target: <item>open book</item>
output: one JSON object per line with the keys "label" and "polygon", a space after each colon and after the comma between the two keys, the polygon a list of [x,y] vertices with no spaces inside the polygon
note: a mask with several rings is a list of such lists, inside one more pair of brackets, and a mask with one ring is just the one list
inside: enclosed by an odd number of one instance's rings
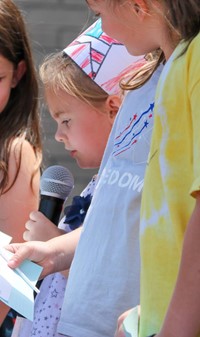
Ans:
{"label": "open book", "polygon": [[16,311],[23,316],[29,319],[29,320],[33,320],[34,308],[34,289],[37,290],[35,287],[37,281],[42,270],[42,267],[34,263],[29,260],[25,260],[20,266],[19,268],[14,269],[8,268],[7,262],[13,254],[3,248],[5,245],[9,244],[12,238],[0,231],[0,300]]}

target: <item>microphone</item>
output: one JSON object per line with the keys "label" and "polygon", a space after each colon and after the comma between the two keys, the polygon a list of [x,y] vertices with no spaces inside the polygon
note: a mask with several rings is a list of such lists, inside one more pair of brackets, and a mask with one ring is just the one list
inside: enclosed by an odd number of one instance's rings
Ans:
{"label": "microphone", "polygon": [[71,192],[74,186],[74,179],[72,174],[67,168],[58,165],[54,165],[47,168],[43,173],[40,180],[40,201],[39,210],[51,221],[57,226],[58,225],[64,202]]}

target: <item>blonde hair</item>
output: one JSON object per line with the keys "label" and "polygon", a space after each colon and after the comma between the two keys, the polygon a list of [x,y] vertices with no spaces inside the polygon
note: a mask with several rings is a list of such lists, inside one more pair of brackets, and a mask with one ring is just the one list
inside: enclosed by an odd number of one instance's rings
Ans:
{"label": "blonde hair", "polygon": [[59,53],[52,54],[47,57],[41,65],[39,70],[40,78],[45,88],[49,88],[57,94],[58,90],[62,90],[70,95],[79,99],[95,107],[96,107],[105,102],[109,95],[90,78],[79,67],[72,59],[62,52],[57,52]]}
{"label": "blonde hair", "polygon": [[165,61],[165,58],[163,52],[159,49],[153,53],[147,54],[145,57],[143,64],[139,67],[135,68],[131,73],[123,78],[120,83],[120,87],[124,90],[133,90],[138,88],[142,86],[150,79],[154,72],[158,67],[159,65]]}

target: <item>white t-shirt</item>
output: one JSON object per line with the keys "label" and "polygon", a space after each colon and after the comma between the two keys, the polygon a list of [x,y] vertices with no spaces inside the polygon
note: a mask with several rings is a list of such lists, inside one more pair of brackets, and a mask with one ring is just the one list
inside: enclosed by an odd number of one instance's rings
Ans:
{"label": "white t-shirt", "polygon": [[157,83],[162,67],[159,67],[152,77],[143,87],[128,93],[116,118],[103,159],[98,176],[98,180],[91,204],[85,219],[81,236],[70,271],[58,328],[58,333],[74,337],[113,337],[116,328],[117,318],[122,312],[139,304],[140,284],[139,224],[140,205],[146,162],[149,151],[153,119],[154,96]]}

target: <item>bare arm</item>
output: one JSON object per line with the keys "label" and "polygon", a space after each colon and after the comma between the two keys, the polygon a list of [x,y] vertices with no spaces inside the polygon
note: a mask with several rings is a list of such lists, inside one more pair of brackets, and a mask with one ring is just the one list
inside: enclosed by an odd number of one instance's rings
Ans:
{"label": "bare arm", "polygon": [[[0,196],[0,230],[11,236],[13,238],[13,242],[23,242],[23,234],[25,227],[25,223],[29,217],[29,213],[33,210],[38,208],[39,198],[39,181],[40,177],[39,168],[32,181],[32,176],[37,164],[34,152],[30,144],[26,141],[24,141],[22,147],[22,159],[19,174],[14,184],[10,190]],[[19,153],[20,143],[19,145],[16,139],[13,143],[9,163],[9,181],[8,185],[10,185],[15,175],[17,167],[16,162],[19,158]],[[6,306],[0,301],[0,324],[2,324],[10,308]]]}
{"label": "bare arm", "polygon": [[6,248],[15,254],[8,263],[8,264],[12,269],[20,265],[25,259],[29,259],[39,264],[44,268],[40,278],[43,278],[49,274],[67,269],[69,269],[74,256],[75,250],[77,246],[80,236],[82,227],[81,227],[71,232],[60,236],[59,236],[45,242],[37,241],[32,241],[24,243],[18,244],[12,244],[7,246]]}
{"label": "bare arm", "polygon": [[[25,229],[25,222],[29,219],[29,215],[31,211],[38,209],[39,201],[39,187],[40,173],[38,168],[36,175],[35,173],[33,180],[32,179],[37,163],[35,155],[31,145],[25,140],[22,147],[21,164],[19,173],[17,179],[12,187],[5,193],[0,197],[0,230],[13,237],[13,242],[23,242],[23,233]],[[16,158],[19,159],[19,152],[20,144],[16,145],[17,140],[13,144],[9,162],[9,181],[8,186],[10,185],[14,178],[17,169],[16,162]]]}
{"label": "bare arm", "polygon": [[200,331],[200,320],[199,316],[200,310],[200,193],[199,193],[196,201],[196,205],[186,230],[184,241],[181,261],[180,268],[175,289],[167,313],[161,332],[156,336],[161,337],[196,337]]}

